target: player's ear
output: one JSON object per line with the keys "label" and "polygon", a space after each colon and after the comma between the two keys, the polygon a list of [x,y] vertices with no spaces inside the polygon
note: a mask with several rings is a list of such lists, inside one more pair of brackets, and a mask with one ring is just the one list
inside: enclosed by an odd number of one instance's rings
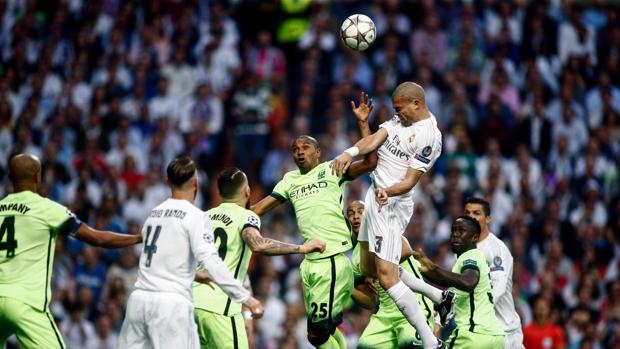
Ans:
{"label": "player's ear", "polygon": [[487,226],[490,225],[491,221],[492,221],[492,217],[490,215],[485,218],[485,222]]}

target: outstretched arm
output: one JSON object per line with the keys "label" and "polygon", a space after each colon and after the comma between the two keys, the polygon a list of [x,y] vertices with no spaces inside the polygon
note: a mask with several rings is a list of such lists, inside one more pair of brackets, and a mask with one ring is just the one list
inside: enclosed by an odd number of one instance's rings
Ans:
{"label": "outstretched arm", "polygon": [[461,274],[459,274],[448,271],[442,269],[428,258],[421,249],[418,251],[414,251],[414,256],[421,264],[420,270],[424,276],[426,278],[432,282],[444,287],[453,287],[466,292],[472,292],[478,283],[480,275],[478,268],[470,268],[463,270]]}
{"label": "outstretched arm", "polygon": [[142,235],[132,235],[122,234],[94,229],[84,223],[82,223],[77,230],[75,234],[76,238],[95,246],[107,248],[121,248],[130,246],[142,242]]}
{"label": "outstretched arm", "polygon": [[[360,105],[356,107],[354,102],[351,100],[351,107],[360,128],[361,138],[369,137],[371,134],[370,128],[368,124],[368,118],[373,109],[372,101],[366,93],[362,92],[360,98]],[[355,178],[367,172],[374,170],[377,164],[378,158],[376,149],[375,149],[364,156],[363,160],[359,160],[352,163],[346,172],[349,177]]]}
{"label": "outstretched arm", "polygon": [[380,128],[377,132],[361,139],[352,147],[346,150],[331,162],[330,166],[335,174],[339,176],[347,172],[352,160],[353,156],[367,154],[377,149],[385,140],[388,134],[384,128]]}
{"label": "outstretched arm", "polygon": [[279,201],[274,197],[270,195],[264,198],[257,203],[251,206],[251,210],[257,214],[257,215],[261,216],[265,214],[280,204],[281,202]]}
{"label": "outstretched arm", "polygon": [[264,237],[260,234],[259,230],[254,227],[247,227],[243,229],[242,234],[243,239],[252,251],[266,255],[281,255],[301,253],[305,254],[313,252],[323,252],[325,249],[325,242],[318,240],[312,240],[302,245],[297,245],[285,243],[274,239]]}

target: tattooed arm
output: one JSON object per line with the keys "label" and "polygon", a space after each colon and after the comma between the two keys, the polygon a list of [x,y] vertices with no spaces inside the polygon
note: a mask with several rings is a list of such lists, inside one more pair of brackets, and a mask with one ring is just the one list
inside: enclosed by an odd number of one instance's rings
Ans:
{"label": "tattooed arm", "polygon": [[243,229],[242,234],[243,239],[252,251],[266,255],[276,255],[295,254],[300,253],[305,254],[313,252],[323,252],[325,248],[325,242],[318,240],[312,240],[302,245],[298,245],[290,244],[269,238],[264,237],[260,234],[259,230],[254,227],[247,227]]}

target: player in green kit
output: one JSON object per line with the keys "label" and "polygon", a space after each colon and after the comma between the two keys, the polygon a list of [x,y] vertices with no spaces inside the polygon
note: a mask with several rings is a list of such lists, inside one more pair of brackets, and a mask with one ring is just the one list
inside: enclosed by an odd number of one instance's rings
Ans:
{"label": "player in green kit", "polygon": [[[220,256],[228,268],[240,283],[244,281],[252,252],[268,255],[280,255],[300,253],[321,253],[325,248],[325,242],[318,240],[311,240],[302,245],[294,245],[263,237],[260,232],[260,219],[256,214],[248,209],[250,194],[250,189],[246,175],[240,170],[236,168],[229,168],[222,171],[219,175],[217,181],[218,188],[222,203],[218,206],[207,211],[212,223],[215,242]],[[198,326],[201,348],[236,349],[248,348],[248,340],[241,311],[243,305],[233,302],[216,284],[212,287],[201,283],[195,283],[193,288],[196,322]]]}
{"label": "player in green kit", "polygon": [[[317,348],[346,348],[344,337],[336,328],[342,321],[342,308],[348,301],[353,288],[353,274],[350,261],[344,253],[352,248],[350,230],[343,212],[343,198],[345,183],[373,169],[376,165],[376,153],[370,153],[363,159],[352,164],[341,177],[332,173],[329,162],[320,163],[321,150],[317,141],[309,136],[300,136],[292,143],[291,152],[298,170],[286,173],[281,181],[276,185],[271,194],[251,207],[259,216],[264,214],[280,204],[289,201],[293,206],[303,240],[320,239],[326,242],[325,253],[308,253],[300,267],[306,312],[308,316],[308,341]],[[358,122],[362,137],[369,135],[368,116],[373,106],[367,95],[362,92],[361,103],[357,107],[351,102],[353,112]]]}
{"label": "player in green kit", "polygon": [[14,192],[0,201],[0,348],[3,348],[8,337],[15,333],[21,348],[44,348],[49,349],[66,348],[48,308],[51,297],[51,289],[50,285],[56,238],[61,234],[68,235],[100,247],[126,247],[142,241],[142,236],[117,234],[111,232],[95,230],[80,221],[65,207],[37,194],[41,183],[41,164],[35,156],[24,154],[19,154],[10,159],[9,166],[9,177],[13,185]]}
{"label": "player in green kit", "polygon": [[[390,349],[394,348],[423,349],[422,342],[414,327],[410,324],[384,289],[380,287],[376,279],[374,289],[378,291],[379,309],[371,318],[358,341],[357,349]],[[370,309],[374,307],[376,299],[375,293],[369,293],[365,286],[363,274],[360,267],[360,243],[355,246],[352,255],[352,261],[355,278],[356,288],[353,292],[353,298],[360,306]],[[347,209],[347,217],[352,226],[353,237],[356,238],[360,228],[364,209],[364,201],[357,200],[351,203]],[[403,250],[400,266],[418,278],[421,278],[418,261],[413,258],[411,248],[403,236]],[[419,304],[425,315],[430,327],[434,328],[434,313],[432,301],[420,294],[416,294]]]}
{"label": "player in green kit", "polygon": [[458,297],[455,303],[456,316],[455,314],[456,329],[452,333],[449,339],[447,348],[468,349],[504,349],[504,332],[502,324],[496,317],[493,302],[490,271],[483,253],[476,246],[481,230],[479,223],[473,218],[466,216],[458,216],[452,225],[451,238],[452,249],[458,256],[451,272],[441,269],[420,251],[413,253],[422,265],[420,269],[426,278],[439,285],[453,288]]}

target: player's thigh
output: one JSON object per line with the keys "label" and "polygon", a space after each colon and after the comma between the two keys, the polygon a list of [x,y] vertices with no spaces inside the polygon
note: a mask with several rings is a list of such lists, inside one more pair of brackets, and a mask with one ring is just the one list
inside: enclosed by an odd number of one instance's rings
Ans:
{"label": "player's thigh", "polygon": [[447,349],[504,349],[504,336],[498,336],[484,335],[466,331],[455,330],[447,341],[448,342]]}
{"label": "player's thigh", "polygon": [[118,340],[119,348],[135,349],[144,348],[151,348],[151,343],[147,331],[146,317],[149,300],[140,295],[140,291],[133,291],[127,302],[127,307]]}
{"label": "player's thigh", "polygon": [[315,323],[326,322],[337,325],[342,321],[342,314],[343,308],[350,298],[354,285],[354,281],[352,267],[349,259],[343,254],[338,254],[327,258],[316,260],[304,260],[301,265],[301,274],[304,297],[304,302],[309,321]]}
{"label": "player's thigh", "polygon": [[180,295],[152,293],[150,301],[146,309],[149,316],[147,319],[147,334],[150,339],[154,349],[176,348],[181,349],[195,349],[199,348],[199,344],[198,333],[194,317],[194,313],[193,304]]}
{"label": "player's thigh", "polygon": [[523,340],[523,334],[520,332],[514,332],[506,334],[505,339],[505,349],[524,349]]}
{"label": "player's thigh", "polygon": [[368,235],[369,251],[383,260],[393,263],[399,264],[402,251],[402,244],[401,237],[410,218],[409,211],[412,210],[412,204],[405,203],[404,200],[391,200],[388,204],[382,207],[380,212],[378,209],[365,210],[368,214]]}
{"label": "player's thigh", "polygon": [[2,314],[0,322],[0,343],[3,344],[10,335],[14,333],[17,337],[20,347],[25,348],[65,348],[61,335],[50,313],[38,310],[20,301],[5,297],[0,297],[0,312]]}
{"label": "player's thigh", "polygon": [[200,347],[203,349],[213,348],[232,349],[247,349],[249,345],[242,315],[238,314],[231,317],[226,316],[199,309],[195,309],[195,316],[198,328],[198,332],[200,339]]}
{"label": "player's thigh", "polygon": [[357,348],[360,349],[390,349],[397,348],[398,344],[396,333],[394,332],[391,324],[384,319],[373,314],[369,322],[359,338]]}

